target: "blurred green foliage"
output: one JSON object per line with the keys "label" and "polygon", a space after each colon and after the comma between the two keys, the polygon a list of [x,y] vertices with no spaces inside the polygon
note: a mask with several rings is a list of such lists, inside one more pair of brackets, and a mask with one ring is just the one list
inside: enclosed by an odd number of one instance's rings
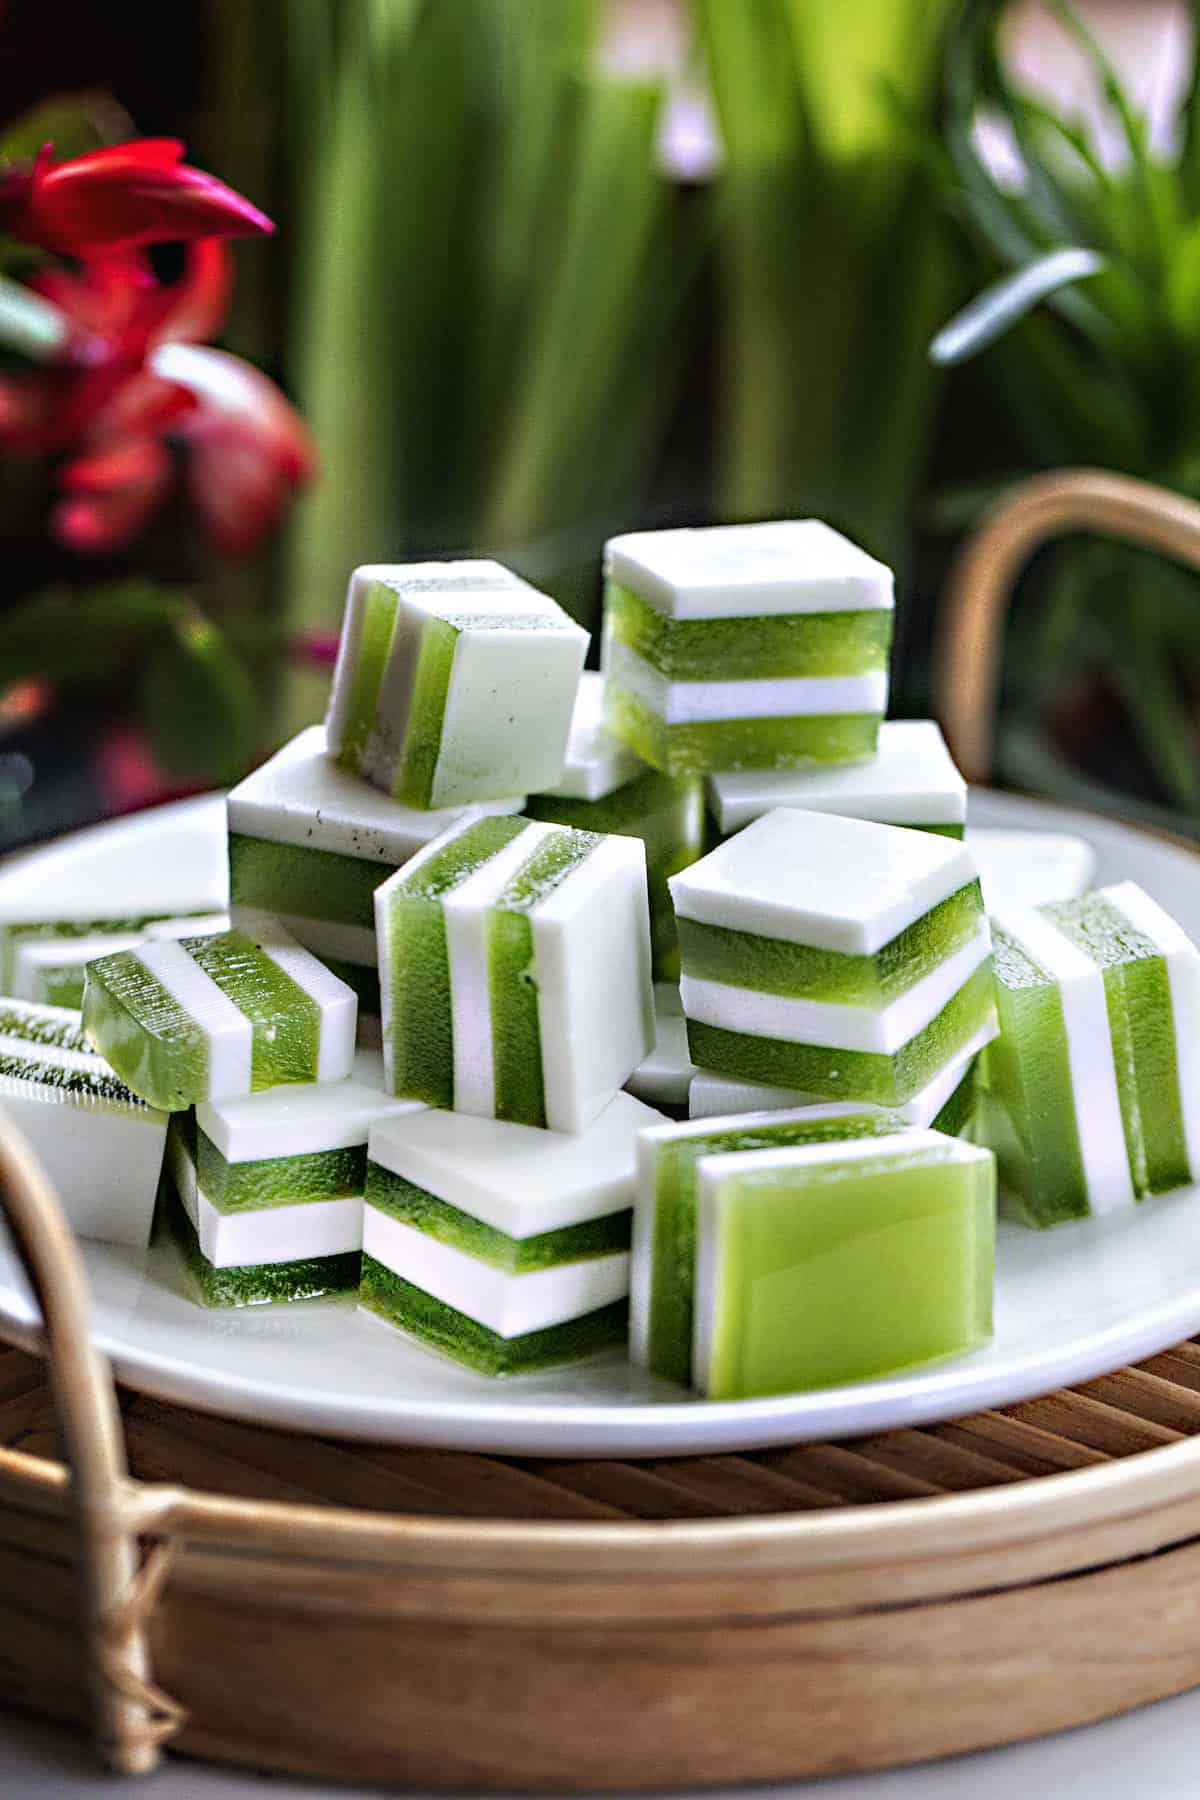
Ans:
{"label": "blurred green foliage", "polygon": [[[1120,145],[1114,167],[1091,131],[1018,87],[1007,72],[1003,36],[1011,11],[988,0],[971,0],[961,9],[947,47],[944,132],[928,149],[942,174],[948,199],[996,280],[934,339],[932,355],[945,364],[983,353],[993,407],[1026,461],[1003,478],[1062,464],[1086,463],[1129,472],[1200,498],[1200,54],[1196,54],[1181,105],[1175,150],[1168,158],[1152,154],[1145,122],[1081,16],[1059,0],[1053,10],[1085,54]],[[1162,795],[1200,815],[1200,740],[1194,723],[1200,687],[1200,581],[1172,564],[1113,543],[1070,541],[1056,550],[1018,658],[1030,696],[1048,704],[1067,682],[1095,674],[1120,696]],[[1006,134],[1019,159],[1017,179],[1001,178],[981,144],[979,124],[985,117]]]}
{"label": "blurred green foliage", "polygon": [[810,512],[829,518],[893,563],[906,558],[913,500],[925,480],[936,383],[923,349],[950,300],[952,279],[938,185],[921,150],[921,131],[933,129],[944,28],[950,8],[943,0],[839,0],[835,6],[795,0],[692,0],[727,158],[717,185],[717,250],[724,298],[717,345],[724,378],[719,426],[719,511],[732,518]]}

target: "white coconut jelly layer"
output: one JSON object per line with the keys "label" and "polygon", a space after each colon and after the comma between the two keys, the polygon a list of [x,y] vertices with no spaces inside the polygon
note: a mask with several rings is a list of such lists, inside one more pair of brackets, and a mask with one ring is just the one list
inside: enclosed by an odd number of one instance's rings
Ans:
{"label": "white coconut jelly layer", "polygon": [[689,681],[670,680],[609,632],[605,644],[605,675],[634,696],[667,725],[751,719],[783,718],[854,714],[882,714],[887,707],[888,677],[885,670],[851,676]]}
{"label": "white coconut jelly layer", "polygon": [[350,1078],[337,1082],[288,1085],[226,1100],[201,1102],[196,1108],[197,1125],[227,1162],[234,1164],[364,1146],[373,1122],[386,1117],[399,1117],[424,1110],[422,1103],[398,1099],[384,1091],[383,1059],[379,1051],[357,1050]]}
{"label": "white coconut jelly layer", "polygon": [[977,876],[970,850],[961,841],[888,825],[791,808],[779,808],[767,814],[669,881],[676,915],[707,924],[847,954],[871,955]]}
{"label": "white coconut jelly layer", "polygon": [[367,1205],[364,1210],[363,1251],[395,1274],[507,1340],[574,1320],[624,1297],[629,1289],[629,1253],[621,1252],[518,1273],[503,1271]]}
{"label": "white coconut jelly layer", "polygon": [[382,1120],[372,1127],[367,1145],[369,1160],[509,1236],[522,1240],[610,1214],[633,1204],[638,1131],[662,1123],[662,1116],[627,1093],[619,1093],[584,1134],[570,1135],[517,1124],[430,1109],[403,1118]]}
{"label": "white coconut jelly layer", "polygon": [[626,1090],[651,1105],[687,1105],[691,1081],[699,1074],[689,1057],[685,1016],[678,984],[662,982],[654,984],[655,1024],[655,1047],[626,1083]]}
{"label": "white coconut jelly layer", "polygon": [[734,834],[776,806],[790,806],[897,825],[962,825],[966,815],[966,784],[952,760],[938,725],[930,720],[886,721],[880,724],[877,755],[868,762],[846,766],[793,771],[751,770],[709,774],[706,779],[709,804],[721,833]]}
{"label": "white coconut jelly layer", "polygon": [[1097,856],[1091,845],[1076,836],[1048,832],[1011,830],[968,826],[965,840],[976,864],[981,881],[984,906],[989,913],[1024,906],[1036,906],[1078,898],[1091,887],[1096,869]]}
{"label": "white coconut jelly layer", "polygon": [[705,619],[735,616],[893,609],[893,572],[820,520],[806,519],[701,528],[681,528],[623,534],[608,541],[604,555],[605,574],[674,619]]}
{"label": "white coconut jelly layer", "polygon": [[546,793],[554,797],[594,801],[604,798],[645,772],[646,766],[637,755],[609,732],[603,723],[603,700],[604,678],[600,672],[585,670],[581,676],[573,710],[562,779]]}
{"label": "white coconut jelly layer", "polygon": [[176,1177],[176,1186],[196,1233],[201,1253],[215,1269],[260,1266],[353,1253],[362,1249],[364,1203],[360,1196],[302,1202],[229,1213],[218,1211],[194,1182],[183,1184]]}
{"label": "white coconut jelly layer", "polygon": [[991,952],[991,940],[986,920],[982,919],[974,936],[910,988],[883,1008],[814,1001],[760,992],[715,981],[684,976],[679,987],[686,1017],[705,1024],[745,1034],[838,1049],[892,1055],[904,1046],[937,1016]]}
{"label": "white coconut jelly layer", "polygon": [[[691,1082],[688,1097],[690,1118],[699,1120],[748,1112],[790,1109],[821,1104],[820,1097],[802,1091],[744,1082],[699,1069]],[[998,1035],[998,1026],[991,1022],[972,1037],[959,1055],[918,1093],[905,1102],[885,1109],[905,1124],[928,1129],[966,1075],[975,1057]]]}
{"label": "white coconut jelly layer", "polygon": [[230,793],[227,804],[229,831],[303,849],[319,850],[398,867],[455,822],[485,816],[515,814],[523,807],[525,796],[424,811],[403,805],[334,762],[327,753],[325,726],[319,725],[306,728]]}
{"label": "white coconut jelly layer", "polygon": [[1134,1203],[1135,1197],[1129,1168],[1108,1017],[1103,969],[1038,910],[1025,908],[996,913],[996,924],[1057,984],[1076,1114],[1077,1134],[1090,1207],[1094,1215],[1111,1212]]}

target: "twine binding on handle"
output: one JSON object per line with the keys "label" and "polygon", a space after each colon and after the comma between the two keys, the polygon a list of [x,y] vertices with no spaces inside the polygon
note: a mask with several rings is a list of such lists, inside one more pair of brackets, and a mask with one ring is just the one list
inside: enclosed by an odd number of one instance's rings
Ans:
{"label": "twine binding on handle", "polygon": [[0,1202],[42,1315],[47,1342],[50,1379],[71,1480],[71,1494],[79,1534],[85,1634],[97,1746],[112,1769],[127,1774],[150,1772],[157,1764],[161,1745],[180,1728],[184,1711],[153,1683],[145,1627],[168,1574],[173,1553],[169,1540],[158,1542],[142,1564],[138,1532],[163,1512],[161,1495],[147,1508],[129,1477],[111,1369],[89,1342],[90,1297],[79,1249],[48,1179],[18,1129],[0,1115]]}
{"label": "twine binding on handle", "polygon": [[1038,475],[1015,486],[993,507],[959,553],[947,581],[939,617],[939,646],[934,669],[934,710],[941,721],[952,753],[969,782],[987,782],[992,774],[1004,623],[1018,578],[1035,551],[1052,539],[1073,532],[1090,532],[1156,550],[1190,567],[1200,567],[1200,505],[1170,491],[1131,477],[1085,468]]}

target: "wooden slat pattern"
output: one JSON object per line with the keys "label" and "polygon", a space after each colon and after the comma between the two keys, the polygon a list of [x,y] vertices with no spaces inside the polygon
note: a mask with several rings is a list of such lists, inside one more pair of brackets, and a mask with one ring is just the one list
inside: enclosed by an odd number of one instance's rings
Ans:
{"label": "wooden slat pattern", "polygon": [[[977,1491],[1087,1467],[1200,1435],[1200,1341],[1188,1341],[1132,1367],[1074,1388],[939,1426],[886,1433],[845,1443],[808,1444],[750,1454],[637,1461],[514,1459],[416,1449],[352,1445],[288,1434],[173,1407],[127,1391],[121,1396],[132,1473],[140,1479],[265,1500],[338,1505],[433,1517],[547,1521],[696,1520],[806,1512]],[[0,1445],[55,1460],[59,1454],[54,1409],[42,1363],[18,1351],[0,1348]]]}

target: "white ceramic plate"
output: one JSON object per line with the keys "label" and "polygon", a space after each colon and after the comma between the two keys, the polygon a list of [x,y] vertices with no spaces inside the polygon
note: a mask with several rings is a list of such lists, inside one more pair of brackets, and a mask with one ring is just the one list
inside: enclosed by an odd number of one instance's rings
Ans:
{"label": "white ceramic plate", "polygon": [[[95,1295],[94,1336],[126,1384],[160,1397],[251,1421],[338,1437],[514,1454],[579,1456],[713,1453],[924,1424],[1019,1400],[1117,1368],[1200,1331],[1200,1191],[1190,1190],[1149,1202],[1127,1216],[1070,1224],[1045,1235],[1004,1223],[998,1244],[995,1341],[979,1353],[912,1373],[835,1389],[740,1403],[703,1402],[633,1370],[616,1355],[571,1369],[494,1383],[425,1352],[345,1302],[210,1313],[189,1299],[173,1254],[167,1247],[142,1256],[100,1245],[84,1246]],[[206,798],[79,834],[9,865],[0,875],[0,918],[51,912],[66,883],[98,913],[179,904],[200,888],[206,904],[223,905],[223,806]],[[1200,939],[1200,858],[1185,848],[1114,823],[1010,797],[979,794],[972,799],[973,824],[1073,832],[1089,838],[1098,855],[1098,882],[1134,876]],[[0,1243],[0,1336],[31,1348],[40,1345],[37,1318],[10,1245]]]}

